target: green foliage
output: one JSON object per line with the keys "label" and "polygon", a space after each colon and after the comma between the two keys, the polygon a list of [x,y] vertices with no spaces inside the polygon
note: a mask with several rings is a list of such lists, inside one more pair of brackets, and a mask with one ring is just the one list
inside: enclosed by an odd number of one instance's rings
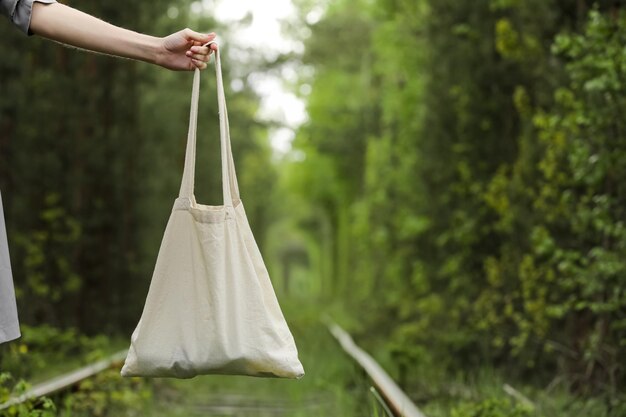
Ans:
{"label": "green foliage", "polygon": [[[417,383],[421,367],[435,364],[452,372],[486,364],[504,368],[514,377],[547,383],[553,380],[583,395],[600,394],[613,398],[626,381],[625,345],[626,205],[623,179],[626,175],[626,129],[622,115],[626,106],[626,13],[616,4],[601,3],[599,8],[589,10],[586,2],[483,0],[469,3],[452,0],[404,2],[336,2],[312,29],[303,60],[314,69],[312,94],[307,98],[310,119],[295,141],[297,157],[284,172],[292,175],[291,187],[309,206],[304,216],[316,217],[315,224],[330,225],[330,235],[302,227],[317,242],[332,268],[313,267],[327,274],[318,279],[332,281],[335,294],[357,312],[365,338],[383,340],[400,378]],[[466,413],[506,413],[499,403],[485,403]],[[334,43],[343,53],[329,55],[326,46]],[[355,14],[353,31],[344,23]]]}
{"label": "green foliage", "polygon": [[[0,178],[21,322],[36,325],[43,322],[59,328],[76,328],[86,334],[128,334],[139,318],[168,213],[179,189],[188,120],[191,73],[175,73],[141,63],[77,51],[33,37],[27,39],[8,23],[0,26],[2,60],[0,64]],[[228,92],[233,146],[246,208],[259,243],[263,243],[268,226],[273,219],[271,199],[275,175],[265,126],[254,120],[259,101],[247,83],[240,92],[229,89],[234,64],[228,63],[228,45],[224,45],[224,75]],[[220,28],[211,17],[192,12],[190,0],[125,3],[118,0],[104,1],[87,0],[77,7],[116,25],[156,35],[166,35],[185,27],[214,30],[227,40],[229,28]],[[213,67],[203,73],[203,99],[201,105],[197,184],[198,201],[221,204],[217,114]]]}
{"label": "green foliage", "polygon": [[59,406],[64,417],[77,417],[86,416],[104,417],[125,416],[129,417],[142,416],[145,405],[152,397],[151,388],[144,379],[136,378],[120,378],[119,369],[109,369],[91,378],[81,381],[76,390],[63,399],[63,405]]}
{"label": "green foliage", "polygon": [[[52,417],[56,416],[56,406],[49,398],[43,397],[32,399],[11,406],[3,410],[0,410],[0,417]],[[9,399],[18,397],[26,392],[30,386],[22,380],[15,382],[9,373],[4,372],[0,374],[0,404],[6,403]]]}
{"label": "green foliage", "polygon": [[33,301],[33,307],[30,312],[35,316],[47,316],[48,323],[58,323],[60,318],[56,316],[60,312],[68,313],[63,307],[67,296],[75,295],[80,289],[82,281],[75,269],[73,254],[82,236],[80,223],[68,213],[61,203],[59,194],[49,192],[44,199],[44,207],[39,217],[38,227],[27,234],[17,235],[14,240],[17,244],[16,248],[25,255],[22,263],[25,285],[18,288],[18,297],[27,297]]}
{"label": "green foliage", "polygon": [[[233,142],[244,200],[259,242],[271,235],[273,248],[286,270],[291,259],[315,275],[298,289],[342,304],[366,343],[384,342],[384,354],[402,383],[418,387],[423,370],[435,365],[441,373],[471,372],[487,364],[518,380],[573,391],[589,398],[590,409],[619,416],[624,402],[618,394],[626,381],[626,223],[626,122],[626,15],[620,2],[602,2],[590,11],[588,2],[569,0],[423,0],[413,1],[369,0],[325,2],[326,12],[315,24],[304,23],[317,2],[299,0],[302,15],[298,33],[306,34],[301,84],[310,118],[297,134],[293,150],[278,171],[272,164],[264,126],[254,120],[258,102],[249,88],[228,92]],[[30,306],[21,316],[26,323],[50,322],[62,329],[72,325],[90,333],[128,330],[138,318],[168,210],[179,186],[188,111],[189,77],[37,43],[21,48],[18,36],[1,26],[0,101],[0,182],[5,200],[19,303]],[[115,23],[166,34],[183,26],[214,25],[210,19],[187,12],[190,1],[125,4],[88,1],[83,8]],[[2,368],[28,374],[44,367],[36,351],[71,355],[88,349],[74,331],[26,327],[23,340],[3,348]],[[219,156],[214,118],[201,118],[198,159],[198,199],[203,202],[220,204]],[[68,412],[114,414],[144,394],[123,394],[105,379],[103,392],[88,384],[67,406]],[[454,412],[459,416],[528,415],[491,395],[470,398]],[[278,173],[287,195],[278,207],[272,204]],[[200,113],[216,115],[215,101],[205,101]],[[225,61],[225,79],[243,74]],[[180,16],[172,20],[164,11],[175,6]],[[284,219],[269,231],[277,212]],[[211,80],[204,91],[215,91]],[[20,362],[29,355],[32,365]]]}
{"label": "green foliage", "polygon": [[[152,388],[146,381],[138,378],[125,379],[119,377],[119,369],[109,369],[79,383],[77,387],[58,401],[59,410],[52,400],[46,397],[41,397],[27,400],[11,406],[0,412],[1,417],[51,417],[55,416],[72,417],[91,416],[104,417],[125,416],[130,417],[143,415],[147,403],[152,397]],[[8,399],[18,397],[27,391],[31,386],[22,380],[14,382],[9,373],[1,373],[0,378],[0,404],[6,402]]]}
{"label": "green foliage", "polygon": [[[520,138],[526,151],[533,148],[534,155],[523,154],[507,175],[502,173],[495,178],[486,197],[487,201],[499,214],[499,229],[526,242],[523,246],[504,245],[498,258],[489,258],[484,265],[491,285],[483,290],[478,307],[482,328],[489,332],[508,336],[493,339],[499,349],[507,347],[528,366],[535,367],[538,360],[561,363],[573,387],[587,391],[594,387],[613,391],[618,383],[619,353],[625,344],[626,336],[622,325],[625,303],[622,294],[626,264],[623,260],[626,238],[624,226],[624,190],[618,178],[626,174],[625,155],[626,138],[622,118],[617,116],[624,104],[626,68],[623,48],[626,32],[625,18],[614,19],[593,10],[583,33],[563,33],[556,37],[552,52],[565,58],[565,69],[569,82],[555,89],[553,105],[546,109],[538,108],[525,116],[533,128]],[[532,178],[522,170],[532,160],[534,171]],[[526,225],[514,224],[524,213]],[[514,202],[511,208],[500,202]],[[507,292],[501,292],[505,281]]]}
{"label": "green foliage", "polygon": [[22,337],[16,341],[7,344],[0,347],[0,368],[15,375],[20,375],[21,378],[41,377],[59,364],[63,364],[72,358],[82,358],[86,361],[93,361],[102,358],[105,354],[110,342],[105,336],[89,337],[81,334],[75,329],[64,330],[46,325],[34,327],[23,325],[21,327]]}
{"label": "green foliage", "polygon": [[[0,183],[6,202],[5,209],[12,260],[20,305],[30,305],[19,312],[21,321],[36,324],[44,321],[56,326],[76,326],[90,332],[110,331],[136,313],[128,301],[132,292],[124,288],[128,282],[138,282],[137,257],[138,235],[134,226],[138,221],[136,197],[141,186],[141,177],[135,160],[144,138],[137,122],[138,87],[142,80],[136,63],[75,51],[34,37],[24,38],[11,25],[3,24],[0,29],[3,40],[0,85]],[[139,21],[163,11],[165,3],[157,1],[140,11],[139,4],[127,5],[124,14],[115,2],[85,1],[79,6],[82,10],[119,25],[134,29],[149,29]],[[93,309],[102,302],[109,308]]]}

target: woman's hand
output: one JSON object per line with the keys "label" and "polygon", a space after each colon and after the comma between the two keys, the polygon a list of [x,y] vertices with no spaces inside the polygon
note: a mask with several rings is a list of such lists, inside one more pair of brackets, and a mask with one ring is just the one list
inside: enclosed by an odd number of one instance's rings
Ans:
{"label": "woman's hand", "polygon": [[196,68],[205,69],[209,60],[210,55],[213,50],[217,50],[217,45],[213,44],[208,47],[203,45],[215,39],[216,35],[214,33],[206,34],[199,33],[187,28],[161,39],[161,44],[157,51],[156,64],[172,70],[192,70]]}

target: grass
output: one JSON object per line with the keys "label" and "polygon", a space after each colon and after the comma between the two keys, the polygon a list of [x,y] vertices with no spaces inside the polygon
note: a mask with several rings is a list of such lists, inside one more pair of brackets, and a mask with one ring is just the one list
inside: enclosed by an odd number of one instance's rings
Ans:
{"label": "grass", "polygon": [[[0,353],[0,366],[3,371],[9,371],[15,379],[26,379],[31,386],[58,376],[112,355],[112,354],[128,347],[128,341],[120,338],[114,339],[99,336],[93,346],[83,347],[78,343],[70,349],[71,354],[57,352],[43,344],[31,345],[23,339],[18,339],[2,346]],[[3,368],[2,364],[7,364]]]}
{"label": "grass", "polygon": [[[532,417],[582,416],[589,417],[622,417],[626,415],[626,397],[618,395],[610,399],[606,397],[578,397],[562,387],[539,387],[516,382],[499,372],[488,367],[471,372],[464,370],[455,375],[446,375],[435,372],[424,372],[425,380],[420,382],[419,386],[413,385],[410,390],[419,407],[428,417],[475,416],[465,411],[492,400],[507,405],[502,407],[512,414],[514,409],[523,407],[526,411],[522,415]],[[506,392],[504,388],[505,384],[511,385],[519,393],[518,398]],[[484,412],[481,416],[488,417],[497,416],[501,414]],[[519,399],[519,394],[532,404],[527,404],[525,400]]]}

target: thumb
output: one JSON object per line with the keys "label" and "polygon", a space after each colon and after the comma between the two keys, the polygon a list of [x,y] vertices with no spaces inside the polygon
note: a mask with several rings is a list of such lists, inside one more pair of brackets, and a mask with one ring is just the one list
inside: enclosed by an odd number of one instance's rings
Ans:
{"label": "thumb", "polygon": [[198,33],[188,28],[183,30],[183,33],[186,39],[189,40],[197,41],[203,43],[204,43],[208,42],[212,40],[216,37],[215,33],[206,34]]}

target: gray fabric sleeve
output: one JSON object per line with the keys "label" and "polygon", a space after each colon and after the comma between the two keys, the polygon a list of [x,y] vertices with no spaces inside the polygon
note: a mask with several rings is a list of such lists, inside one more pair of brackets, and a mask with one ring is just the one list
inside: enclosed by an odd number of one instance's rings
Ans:
{"label": "gray fabric sleeve", "polygon": [[1,193],[0,194],[0,344],[20,337],[20,333],[16,303],[12,277],[8,245],[3,213]]}
{"label": "gray fabric sleeve", "polygon": [[34,1],[47,4],[56,3],[56,0],[0,0],[0,14],[4,15],[10,20],[24,33],[29,35],[33,34],[29,30],[33,5]]}

